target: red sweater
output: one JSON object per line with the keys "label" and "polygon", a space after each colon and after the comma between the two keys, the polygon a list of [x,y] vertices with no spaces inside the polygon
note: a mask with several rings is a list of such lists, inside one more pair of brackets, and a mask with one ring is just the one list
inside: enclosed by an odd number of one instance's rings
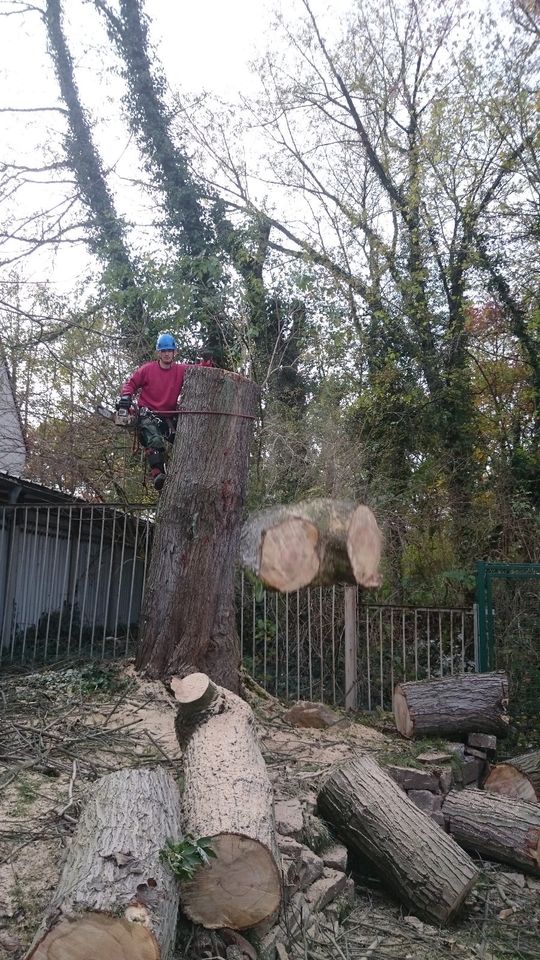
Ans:
{"label": "red sweater", "polygon": [[[139,367],[123,385],[121,391],[121,395],[132,395],[139,392],[138,403],[143,407],[156,411],[174,411],[177,406],[177,401],[183,385],[185,370],[192,364],[180,363],[173,363],[169,369],[160,368],[159,361],[150,361]],[[209,366],[208,362],[199,365]]]}

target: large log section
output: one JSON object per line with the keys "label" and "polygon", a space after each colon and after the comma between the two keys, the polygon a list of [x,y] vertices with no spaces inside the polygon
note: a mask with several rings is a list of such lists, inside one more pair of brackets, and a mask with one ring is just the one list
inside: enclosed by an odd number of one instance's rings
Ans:
{"label": "large log section", "polygon": [[97,781],[79,820],[58,885],[45,920],[28,955],[28,960],[79,960],[89,957],[117,960],[168,960],[174,947],[179,901],[179,886],[170,869],[160,862],[159,855],[167,840],[180,838],[180,795],[175,782],[161,769],[142,768],[115,772]]}
{"label": "large log section", "polygon": [[408,682],[396,685],[393,702],[394,716],[398,731],[407,738],[427,736],[449,736],[477,732],[504,734],[507,730],[508,678],[503,672],[480,674],[466,674],[440,679]]}
{"label": "large log section", "polygon": [[466,849],[479,853],[482,857],[506,863],[540,876],[540,807],[535,803],[497,796],[476,790],[462,790],[449,793],[443,805],[443,812],[448,828],[458,843]]}
{"label": "large log section", "polygon": [[196,837],[210,837],[215,858],[206,866],[199,869],[193,880],[182,885],[182,901],[184,912],[194,921],[210,929],[225,927],[244,929],[255,925],[278,911],[281,895],[281,877],[275,834],[272,789],[256,737],[253,714],[249,706],[237,696],[215,685],[203,674],[198,673],[181,680],[173,680],[171,685],[178,703],[176,731],[184,756],[185,782],[183,797],[184,824],[186,832]]}
{"label": "large log section", "polygon": [[478,871],[469,856],[442,830],[413,803],[384,770],[370,757],[359,755],[331,774],[322,787],[318,797],[318,806],[321,813],[336,829],[343,842],[357,853],[368,858],[372,866],[384,879],[397,896],[411,910],[430,922],[445,923],[457,913],[478,877]]}
{"label": "large log section", "polygon": [[247,483],[250,439],[258,407],[259,389],[254,383],[240,376],[218,369],[194,367],[187,370],[180,402],[177,432],[166,483],[160,501],[142,616],[142,639],[135,666],[149,677],[162,679],[202,671],[238,693],[240,653],[235,618],[234,582],[243,507]]}
{"label": "large log section", "polygon": [[484,783],[484,789],[491,793],[532,802],[540,802],[540,749],[530,753],[513,758],[497,764],[491,769]]}
{"label": "large log section", "polygon": [[252,572],[268,587],[284,592],[296,590],[308,585],[318,586],[342,583],[360,584],[366,587],[380,586],[379,564],[381,553],[381,534],[374,516],[368,507],[348,501],[318,500],[291,505],[271,507],[252,515],[244,526],[241,539],[241,557],[243,565]]}

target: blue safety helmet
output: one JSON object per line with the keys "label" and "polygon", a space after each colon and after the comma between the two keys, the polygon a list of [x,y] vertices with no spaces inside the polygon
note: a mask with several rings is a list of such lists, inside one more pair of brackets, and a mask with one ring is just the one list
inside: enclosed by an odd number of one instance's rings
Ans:
{"label": "blue safety helmet", "polygon": [[172,350],[176,350],[177,346],[176,342],[173,336],[169,333],[163,333],[158,336],[156,344],[156,351]]}

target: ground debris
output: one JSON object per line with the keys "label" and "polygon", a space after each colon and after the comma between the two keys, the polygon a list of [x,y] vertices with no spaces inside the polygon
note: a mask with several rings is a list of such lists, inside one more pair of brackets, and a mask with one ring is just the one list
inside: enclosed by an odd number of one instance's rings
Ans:
{"label": "ground debris", "polygon": [[[25,675],[5,675],[0,684],[0,833],[0,956],[20,960],[30,943],[55,886],[63,856],[90,784],[104,773],[128,766],[160,763],[179,774],[182,760],[174,732],[175,709],[163,685],[138,679],[129,663],[67,667]],[[290,960],[439,960],[537,960],[540,956],[540,881],[492,863],[482,863],[482,879],[469,898],[465,910],[452,926],[442,930],[404,914],[402,907],[387,894],[370,866],[354,864],[355,897],[335,901],[315,916],[288,914],[288,941],[276,940],[277,957]],[[293,728],[281,719],[287,708],[255,687],[250,691],[269,774],[284,805],[297,798],[311,815],[305,815],[300,843],[321,845],[320,857],[326,856],[336,838],[314,836],[311,816],[322,776],[356,751],[390,755],[393,763],[407,763],[409,747],[385,729],[384,735],[364,722],[338,723],[327,729]],[[265,960],[249,930],[243,940],[231,939],[225,947]],[[212,956],[217,954],[213,940],[209,945]],[[179,950],[176,960],[189,955]]]}

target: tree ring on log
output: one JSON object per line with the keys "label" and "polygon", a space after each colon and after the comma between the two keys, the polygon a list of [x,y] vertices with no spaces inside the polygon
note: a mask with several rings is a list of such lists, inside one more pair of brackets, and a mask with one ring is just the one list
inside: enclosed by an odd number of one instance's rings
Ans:
{"label": "tree ring on log", "polygon": [[281,879],[274,857],[268,848],[259,841],[239,834],[224,833],[210,839],[216,858],[197,871],[196,882],[182,883],[181,896],[184,912],[193,920],[209,929],[228,927],[235,929],[245,929],[254,926],[274,913],[280,907],[281,891]]}
{"label": "tree ring on log", "polygon": [[536,750],[529,753],[512,758],[508,758],[503,762],[494,766],[490,771],[484,783],[484,789],[490,792],[531,802],[540,802],[540,750]]}
{"label": "tree ring on log", "polygon": [[30,955],[33,960],[51,960],[56,957],[66,960],[85,960],[89,955],[89,945],[93,956],[109,960],[160,960],[160,950],[152,933],[140,922],[131,922],[124,918],[116,918],[98,913],[89,913],[79,918],[65,919],[49,932]]}
{"label": "tree ring on log", "polygon": [[408,707],[407,702],[399,684],[395,688],[393,700],[393,711],[396,724],[398,730],[404,736],[409,739],[413,738],[414,728],[414,719],[412,713]]}
{"label": "tree ring on log", "polygon": [[381,555],[381,535],[375,518],[371,510],[364,505],[360,505],[354,511],[349,522],[347,533],[347,552],[353,573],[356,581],[366,587],[378,587],[381,583],[381,577],[378,571]]}
{"label": "tree ring on log", "polygon": [[266,585],[283,592],[298,590],[312,580],[318,572],[320,563],[318,552],[319,534],[316,526],[307,520],[295,517],[280,521],[280,524],[265,531],[261,546],[260,577]]}

